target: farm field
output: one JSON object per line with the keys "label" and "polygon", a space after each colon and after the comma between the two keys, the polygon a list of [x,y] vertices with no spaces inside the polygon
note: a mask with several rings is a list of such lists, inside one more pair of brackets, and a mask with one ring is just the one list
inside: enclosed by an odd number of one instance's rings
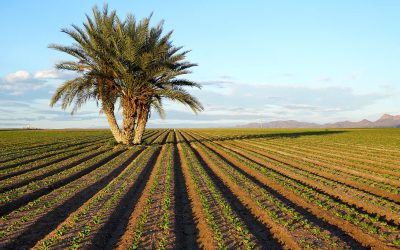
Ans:
{"label": "farm field", "polygon": [[128,148],[112,143],[111,132],[104,130],[0,130],[0,249],[194,249],[198,248],[217,249],[400,249],[400,129],[165,129],[150,129],[145,132],[143,145]]}

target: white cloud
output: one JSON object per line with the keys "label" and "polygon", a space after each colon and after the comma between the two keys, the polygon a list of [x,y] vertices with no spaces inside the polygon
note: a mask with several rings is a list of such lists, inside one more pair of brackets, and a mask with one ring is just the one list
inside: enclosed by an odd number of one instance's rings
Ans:
{"label": "white cloud", "polygon": [[18,71],[17,71],[14,73],[8,74],[5,78],[6,81],[9,82],[24,81],[29,79],[30,77],[31,79],[31,74],[29,72],[22,70]]}
{"label": "white cloud", "polygon": [[72,78],[76,76],[75,73],[51,69],[49,70],[45,70],[39,71],[34,74],[34,78],[37,79],[61,79],[63,80]]}
{"label": "white cloud", "polygon": [[45,128],[74,128],[103,127],[107,127],[107,122],[104,115],[99,114],[99,110],[93,102],[88,103],[77,113],[71,116],[70,112],[61,110],[59,107],[55,108],[50,108],[48,104],[49,100],[47,99],[35,99],[26,101],[0,100],[0,127],[11,127],[10,123],[12,122],[12,127],[25,127],[29,125],[32,127]]}
{"label": "white cloud", "polygon": [[44,70],[33,73],[24,70],[20,70],[13,73],[11,73],[0,79],[0,93],[13,96],[21,95],[29,91],[42,89],[46,87],[52,87],[52,83],[48,80],[63,80],[72,78],[74,75],[73,73],[56,71],[57,70]]}
{"label": "white cloud", "polygon": [[44,71],[39,71],[34,74],[34,77],[37,79],[55,79],[59,78],[59,72],[55,70],[42,70]]}
{"label": "white cloud", "polygon": [[20,95],[28,91],[41,89],[46,86],[45,81],[40,79],[36,79],[32,74],[26,71],[22,70],[7,75],[3,78],[0,78],[0,93],[4,93],[10,95],[17,96],[15,95]]}

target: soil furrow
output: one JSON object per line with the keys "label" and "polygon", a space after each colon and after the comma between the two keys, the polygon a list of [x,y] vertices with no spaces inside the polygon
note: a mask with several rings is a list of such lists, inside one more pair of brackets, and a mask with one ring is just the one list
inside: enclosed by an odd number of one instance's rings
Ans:
{"label": "soil furrow", "polygon": [[69,176],[63,179],[49,185],[44,188],[35,191],[22,196],[14,200],[10,203],[3,205],[0,209],[0,216],[3,216],[15,210],[36,199],[41,196],[48,194],[54,190],[59,188],[89,173],[99,167],[105,164],[123,152],[123,150],[120,150],[107,157],[96,163],[86,168],[79,172]]}
{"label": "soil furrow", "polygon": [[[27,160],[22,160],[24,161],[14,163],[12,164],[1,166],[0,169],[1,170],[12,168],[23,165],[40,160],[46,159],[56,155],[69,152],[73,152],[76,150],[77,150],[87,147],[82,145],[92,144],[96,142],[103,141],[103,139],[99,139],[101,140],[89,141],[91,142],[85,142],[73,144],[71,145],[55,151],[56,152],[52,151],[52,153],[46,154],[42,156],[36,158],[32,158]],[[72,149],[67,149],[67,150],[64,148],[74,148]]]}
{"label": "soil furrow", "polygon": [[[28,178],[22,181],[18,182],[13,182],[15,183],[1,188],[0,189],[0,193],[3,193],[13,189],[21,187],[28,184],[48,177],[61,172],[68,169],[80,164],[105,152],[107,150],[102,150],[89,155],[75,161],[62,166],[62,167],[52,170],[46,172],[40,175],[36,176],[32,178]],[[75,155],[80,155],[86,152],[82,152]],[[68,159],[74,156],[69,156],[65,158]],[[89,150],[92,151],[94,150]]]}
{"label": "soil furrow", "polygon": [[273,193],[273,195],[283,201],[291,207],[300,212],[304,216],[315,224],[319,225],[333,233],[344,241],[349,243],[352,247],[357,249],[362,247],[360,243],[365,244],[366,247],[372,247],[389,248],[383,245],[380,241],[369,235],[364,233],[359,229],[349,223],[338,218],[334,218],[323,210],[321,210],[313,204],[308,203],[300,197],[281,186],[272,182],[268,179],[264,178],[254,171],[248,168],[241,166],[236,166],[222,156],[218,155],[225,161],[231,164],[231,166],[256,183],[261,187]]}
{"label": "soil furrow", "polygon": [[[174,190],[175,202],[174,206],[175,222],[175,226],[174,226],[177,242],[176,249],[197,249],[196,236],[198,232],[195,226],[195,224],[193,212],[190,206],[190,202],[187,188],[187,184],[183,175],[182,168],[182,164],[176,144],[174,146]],[[176,133],[175,136],[176,139]]]}
{"label": "soil furrow", "polygon": [[[63,221],[69,216],[69,214],[77,209],[89,199],[104,187],[124,170],[134,158],[138,156],[142,150],[139,150],[132,155],[112,171],[95,182],[76,193],[66,201],[61,204],[44,215],[21,234],[11,242],[4,246],[5,249],[28,248],[32,247],[47,234],[53,230]],[[112,158],[107,160],[103,160],[101,165],[107,164]],[[119,151],[113,155],[113,158],[123,152],[124,151]],[[34,234],[31,232],[37,232]]]}
{"label": "soil furrow", "polygon": [[246,226],[249,230],[251,234],[255,236],[259,244],[266,247],[268,249],[282,249],[282,247],[273,237],[270,231],[259,221],[252,214],[250,210],[246,208],[224,183],[221,178],[216,175],[207,164],[201,156],[196,150],[191,147],[196,157],[199,161],[206,172],[211,178],[215,184],[219,189],[228,202],[228,203],[234,210],[237,215],[240,215],[240,218],[244,221]]}
{"label": "soil furrow", "polygon": [[144,168],[140,174],[137,179],[138,180],[128,191],[117,205],[113,211],[109,219],[93,236],[94,237],[88,239],[87,245],[83,245],[84,248],[97,249],[113,249],[117,245],[118,241],[123,234],[126,230],[128,225],[129,219],[149,179],[151,171],[154,167],[157,158],[160,154],[161,149],[158,149],[150,158],[147,162]]}
{"label": "soil furrow", "polygon": [[379,207],[370,203],[363,203],[363,201],[355,200],[354,196],[349,196],[345,193],[341,193],[336,190],[327,188],[320,184],[324,181],[316,182],[293,173],[277,166],[274,166],[261,159],[254,156],[248,154],[241,149],[233,148],[226,144],[218,144],[223,147],[233,152],[250,161],[265,167],[276,174],[284,176],[296,182],[298,182],[329,196],[338,202],[348,204],[356,209],[370,214],[371,218],[378,214],[387,219],[386,223],[394,225],[394,223],[399,223],[400,219],[399,215],[393,213],[389,210],[385,208]]}

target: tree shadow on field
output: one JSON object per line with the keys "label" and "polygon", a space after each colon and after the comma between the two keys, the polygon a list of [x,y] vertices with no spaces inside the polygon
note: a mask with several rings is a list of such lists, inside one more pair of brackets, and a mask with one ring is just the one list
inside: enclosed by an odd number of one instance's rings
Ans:
{"label": "tree shadow on field", "polygon": [[[260,134],[238,135],[227,136],[223,136],[219,137],[218,136],[207,138],[203,136],[201,132],[195,133],[197,137],[202,137],[195,139],[191,138],[187,138],[187,142],[209,142],[222,141],[237,140],[260,139],[267,139],[290,138],[297,138],[305,136],[319,136],[345,133],[350,132],[345,130],[328,130],[330,131],[324,130],[326,131],[308,131],[288,133],[282,133]],[[185,133],[192,133],[187,131],[182,131]]]}

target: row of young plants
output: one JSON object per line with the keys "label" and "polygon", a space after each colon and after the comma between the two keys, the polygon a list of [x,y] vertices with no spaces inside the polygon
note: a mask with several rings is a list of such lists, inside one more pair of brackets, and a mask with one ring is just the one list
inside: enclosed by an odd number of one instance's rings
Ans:
{"label": "row of young plants", "polygon": [[[69,183],[51,192],[36,199],[24,206],[1,218],[0,237],[0,245],[11,247],[16,243],[15,240],[22,235],[30,230],[31,227],[44,219],[47,213],[52,213],[54,209],[59,209],[65,204],[71,204],[72,200],[71,199],[75,197],[77,193],[82,194],[77,202],[83,202],[83,199],[89,199],[90,197],[82,198],[86,195],[82,192],[89,186],[93,186],[105,181],[106,181],[105,177],[114,171],[117,166],[126,160],[126,155],[119,154],[109,163],[105,164],[84,176]],[[46,230],[45,228],[40,230]]]}
{"label": "row of young plants", "polygon": [[[327,178],[324,178],[327,176],[320,176],[320,172],[316,171],[309,172],[310,168],[304,168],[300,165],[292,166],[289,164],[285,164],[280,161],[274,160],[276,159],[269,154],[267,156],[263,150],[254,150],[256,149],[255,145],[246,145],[241,141],[234,142],[224,141],[225,144],[230,143],[235,149],[247,149],[247,153],[252,153],[252,155],[263,159],[263,163],[266,163],[280,166],[276,169],[285,168],[289,173],[294,172],[298,175],[304,176],[303,180],[313,180],[326,186],[324,191],[331,194],[333,193],[342,194],[338,196],[341,200],[344,194],[348,194],[350,199],[345,199],[345,201],[362,208],[369,212],[376,213],[385,216],[390,220],[398,221],[400,216],[399,217],[400,206],[395,202],[387,199],[379,195],[375,195],[353,186]],[[204,139],[204,134],[193,133],[197,136]],[[377,205],[375,208],[371,209],[371,204]],[[358,200],[360,201],[354,201],[354,199]]]}
{"label": "row of young plants", "polygon": [[[77,249],[82,248],[82,243],[85,242],[86,246],[91,244],[89,238],[99,231],[108,219],[110,215],[122,198],[134,184],[138,179],[139,174],[142,172],[147,162],[155,152],[156,148],[147,148],[136,158],[115,178],[106,186],[79,208],[76,212],[72,213],[69,217],[54,230],[34,246],[40,249],[62,248]],[[124,158],[136,153],[137,149],[131,149],[124,153]]]}
{"label": "row of young plants", "polygon": [[[189,174],[192,181],[187,181],[188,183],[192,182],[193,183],[200,201],[202,209],[207,221],[213,232],[214,239],[219,249],[234,248],[253,249],[256,245],[256,241],[254,236],[249,231],[240,217],[239,217],[226,200],[220,190],[218,189],[199,162],[187,143],[181,143],[180,146],[181,150],[181,154],[184,158],[185,165],[183,167]],[[227,235],[226,232],[228,232],[233,235]]]}
{"label": "row of young plants", "polygon": [[251,148],[242,147],[238,148],[237,144],[231,143],[224,143],[223,147],[227,148],[256,162],[273,171],[289,177],[305,184],[332,196],[360,209],[369,213],[375,213],[390,220],[394,220],[396,222],[400,222],[399,210],[400,212],[400,206],[394,202],[388,200],[382,197],[374,195],[333,180],[323,177],[317,175],[281,162],[275,161],[259,153],[251,151]]}
{"label": "row of young plants", "polygon": [[166,133],[166,130],[155,130],[155,131],[152,135],[148,137],[143,140],[146,144],[150,145],[151,144],[161,136]]}
{"label": "row of young plants", "polygon": [[90,172],[40,197],[6,215],[2,216],[0,219],[0,245],[11,242],[24,232],[39,219],[44,215],[65,202],[79,192],[80,192],[89,186],[93,185],[113,171],[118,166],[127,159],[128,155],[124,154],[122,150],[114,149],[100,157],[96,157],[88,161],[87,164],[92,164],[100,161],[111,155],[115,155],[113,159],[105,164],[102,165]]}
{"label": "row of young plants", "polygon": [[107,139],[101,138],[88,138],[85,140],[77,140],[71,143],[61,144],[56,146],[52,146],[44,148],[39,152],[34,153],[30,152],[23,155],[18,155],[18,148],[7,160],[0,163],[0,169],[5,169],[9,167],[13,167],[17,166],[26,162],[34,161],[42,159],[52,157],[50,156],[55,156],[60,153],[69,152],[86,147],[90,144],[103,142]]}
{"label": "row of young plants", "polygon": [[88,147],[84,149],[78,150],[74,154],[68,153],[62,154],[62,158],[55,160],[55,163],[49,164],[44,164],[40,162],[34,164],[30,164],[30,166],[28,169],[24,169],[14,173],[5,179],[0,182],[0,192],[4,192],[8,190],[12,187],[21,186],[25,183],[27,184],[31,182],[39,180],[55,174],[79,164],[84,161],[96,156],[108,150],[99,146],[101,145],[94,145]]}
{"label": "row of young plants", "polygon": [[[167,149],[165,154],[167,159],[166,175],[163,187],[164,189],[163,195],[161,203],[162,203],[161,208],[162,214],[161,219],[158,224],[161,231],[159,236],[156,245],[159,249],[166,249],[170,246],[176,244],[176,240],[171,240],[173,233],[173,223],[175,219],[174,213],[171,206],[175,203],[175,198],[171,190],[173,190],[175,184],[173,180],[174,172],[173,173],[174,158],[174,152],[175,148],[171,145],[167,145]],[[171,143],[171,134],[173,137],[172,141],[175,138],[174,133],[170,133],[168,137]]]}
{"label": "row of young plants", "polygon": [[87,150],[88,147],[93,148],[98,148],[102,146],[102,143],[89,143],[86,145],[81,145],[65,150],[53,152],[41,157],[33,158],[28,160],[15,163],[8,165],[3,168],[0,168],[0,180],[4,180],[10,177],[25,173],[30,171],[35,170],[40,168],[69,158]]}
{"label": "row of young plants", "polygon": [[266,143],[262,141],[252,140],[250,141],[244,140],[240,143],[248,143],[254,146],[273,152],[277,152],[289,156],[293,157],[300,158],[304,161],[312,163],[324,167],[328,167],[340,171],[344,173],[355,175],[363,178],[372,180],[395,186],[400,187],[400,175],[395,173],[384,171],[382,174],[377,167],[368,166],[359,164],[358,165],[352,164],[348,161],[334,159],[334,158],[324,155],[321,156],[321,153],[315,152],[307,152],[303,150],[295,148],[296,149],[291,149],[290,146],[277,146],[272,143]]}
{"label": "row of young plants", "polygon": [[276,140],[272,141],[268,140],[258,140],[265,145],[271,146],[275,146],[281,148],[286,148],[294,150],[308,154],[315,154],[318,158],[323,159],[327,159],[335,161],[339,163],[349,164],[361,168],[382,173],[386,173],[390,175],[400,173],[400,169],[399,165],[400,161],[394,161],[389,156],[385,156],[381,154],[381,152],[368,153],[364,152],[355,152],[350,149],[333,147],[326,147],[323,145],[317,144],[307,143],[303,141],[283,140]]}
{"label": "row of young plants", "polygon": [[[312,146],[315,146],[320,149],[326,151],[331,151],[340,153],[344,153],[344,155],[357,156],[364,156],[362,157],[357,157],[359,160],[364,161],[368,159],[375,161],[379,161],[385,164],[385,162],[392,163],[396,164],[400,162],[400,154],[398,150],[393,148],[391,149],[385,146],[378,148],[373,147],[367,143],[364,145],[355,145],[350,143],[348,144],[344,143],[340,143],[329,141],[316,141],[314,138],[312,141]],[[371,142],[375,141],[378,138],[371,138]]]}
{"label": "row of young plants", "polygon": [[[269,158],[301,168],[306,169],[311,172],[316,173],[322,176],[337,180],[348,185],[361,189],[379,196],[382,196],[393,201],[398,202],[400,201],[400,197],[396,194],[399,192],[399,189],[389,185],[385,185],[367,180],[356,176],[341,176],[345,174],[343,174],[339,171],[330,170],[325,167],[324,168],[310,164],[302,163],[301,160],[296,160],[284,155],[280,155],[276,153],[270,153],[263,150],[258,150],[262,154],[268,156]],[[242,146],[244,143],[238,143]]]}
{"label": "row of young plants", "polygon": [[275,161],[290,165],[297,168],[304,170],[316,175],[327,178],[352,187],[384,198],[392,201],[396,203],[400,202],[400,197],[397,193],[400,191],[397,188],[390,185],[384,185],[384,184],[365,179],[361,177],[347,174],[341,172],[337,170],[331,169],[328,167],[323,167],[303,161],[300,159],[291,157],[284,154],[269,151],[265,149],[260,149],[256,147],[251,145],[247,145],[243,142],[231,142],[236,145],[240,145],[241,147],[246,148],[252,151]]}
{"label": "row of young plants", "polygon": [[[90,143],[86,145],[82,145],[61,151],[57,151],[42,157],[33,158],[29,160],[16,163],[10,165],[1,169],[0,170],[0,178],[3,180],[8,177],[40,168],[41,166],[45,166],[66,159],[70,156],[76,155],[82,152],[103,146],[104,145],[100,142],[96,143]],[[51,152],[51,149],[48,150]]]}
{"label": "row of young plants", "polygon": [[17,199],[23,196],[41,189],[46,188],[57,182],[70,177],[71,176],[77,174],[82,171],[84,171],[90,166],[106,158],[111,156],[117,152],[114,150],[109,150],[101,154],[96,156],[71,168],[56,174],[37,181],[33,182],[21,187],[16,188],[0,194],[0,205],[2,206],[8,203],[13,203]]}
{"label": "row of young plants", "polygon": [[56,141],[47,141],[43,142],[43,141],[36,144],[30,144],[26,145],[26,146],[15,143],[12,145],[2,145],[3,149],[0,153],[0,158],[1,156],[0,162],[0,164],[13,159],[16,157],[22,157],[42,152],[48,149],[49,148],[56,148],[61,145],[68,142],[72,141],[76,141],[76,138],[68,138],[68,139]]}
{"label": "row of young plants", "polygon": [[[272,153],[264,152],[267,150],[259,150],[256,152],[265,155],[272,159],[287,163],[300,168],[305,169],[314,173],[321,176],[333,179],[342,183],[348,185],[352,186],[353,188],[365,190],[367,192],[372,193],[379,197],[383,197],[392,201],[398,202],[400,197],[396,194],[400,191],[398,187],[395,187],[378,182],[372,182],[360,177],[355,176],[351,176],[347,179],[339,178],[340,171],[330,170],[335,173],[325,173],[324,169],[330,169],[325,167],[318,170],[315,170],[314,166],[307,167],[302,165],[297,162],[293,162],[291,159],[286,156],[279,155]],[[211,134],[201,132],[202,136],[206,135],[207,138],[211,137],[215,137],[215,133]],[[244,140],[240,140],[236,143],[241,146],[240,147],[244,146],[242,142]],[[381,186],[381,189],[374,186],[375,185]],[[258,139],[253,141],[263,140],[266,141],[265,139]],[[388,193],[387,190],[393,191],[392,193]],[[252,144],[249,148],[255,148]],[[281,138],[275,140],[285,140]],[[358,183],[354,181],[354,180],[358,180]],[[217,142],[218,140],[217,136],[216,138]]]}
{"label": "row of young plants", "polygon": [[229,187],[243,203],[247,205],[254,215],[259,218],[266,224],[277,239],[289,248],[305,248],[338,247],[348,248],[347,244],[341,241],[329,231],[312,222],[278,197],[273,193],[253,181],[243,173],[234,168],[206,147],[200,143],[194,143],[195,148],[200,154],[210,167]]}
{"label": "row of young plants", "polygon": [[[176,139],[178,143],[177,148],[184,180],[188,194],[188,198],[191,204],[191,209],[194,220],[196,224],[197,230],[196,237],[197,235],[197,243],[201,248],[206,249],[217,249],[217,239],[215,239],[215,231],[219,232],[218,225],[213,228],[209,225],[213,222],[213,217],[209,218],[210,216],[205,214],[205,209],[209,209],[209,204],[205,201],[200,199],[199,193],[199,189],[195,187],[194,181],[191,177],[187,164],[191,164],[186,162],[187,157],[183,154],[182,146],[185,142],[184,138],[180,135],[182,134],[178,132],[176,135]],[[223,242],[219,244],[225,244]]]}
{"label": "row of young plants", "polygon": [[[384,243],[389,245],[398,241],[397,237],[400,228],[395,225],[389,225],[385,219],[377,215],[366,213],[335,198],[309,186],[280,174],[269,170],[264,167],[236,154],[234,151],[228,150],[221,147],[215,148],[212,149],[221,151],[235,158],[242,166],[246,166],[245,169],[250,168],[254,169],[258,173],[264,175],[268,180],[272,180],[287,189],[300,196],[314,206],[316,206],[325,211],[321,213],[328,213],[339,218],[337,218],[338,225],[344,225],[344,223],[339,223],[341,218],[346,221],[363,230],[365,234],[371,234],[373,235]],[[350,234],[353,232],[349,231],[347,232]]]}
{"label": "row of young plants", "polygon": [[[396,167],[400,162],[400,153],[397,147],[391,147],[380,138],[387,138],[391,144],[394,142],[395,130],[391,131],[386,129],[381,130],[377,129],[373,130],[327,131],[310,130],[302,129],[238,129],[203,129],[201,130],[189,130],[192,132],[200,133],[215,140],[219,140],[224,137],[244,139],[248,136],[255,139],[273,142],[278,144],[284,142],[288,144],[299,144],[306,147],[313,147],[322,151],[329,152],[336,152],[340,155],[354,154],[364,161],[370,156],[375,161],[393,162]],[[375,144],[378,140],[381,143],[378,148]],[[363,142],[358,144],[355,142],[360,140]],[[313,137],[313,132],[318,135]],[[306,133],[311,132],[310,135]],[[327,133],[325,136],[323,133]]]}
{"label": "row of young plants", "polygon": [[[371,190],[364,191],[358,186],[354,187],[352,182],[348,182],[344,183],[339,180],[335,179],[335,175],[333,179],[327,178],[326,174],[321,176],[321,171],[315,171],[311,168],[305,168],[299,164],[291,162],[283,162],[281,158],[273,154],[268,154],[265,150],[257,149],[257,145],[253,144],[259,140],[252,140],[247,146],[242,140],[236,141],[229,140],[223,142],[230,143],[235,147],[239,149],[248,149],[248,153],[252,152],[253,154],[263,158],[266,162],[270,162],[274,164],[283,164],[287,167],[292,168],[291,172],[294,171],[301,172],[301,173],[305,171],[307,177],[314,179],[318,177],[320,182],[329,182],[328,186],[334,189],[337,188],[344,188],[347,190],[343,193],[355,194],[361,200],[381,206],[389,208],[394,212],[399,210],[396,201],[389,200],[383,196],[369,192]],[[195,134],[199,137],[204,139],[213,136],[202,131],[202,133],[191,131],[191,133]],[[274,140],[272,140],[273,141],[285,140],[283,139]],[[396,197],[396,195],[390,195],[390,197]],[[379,189],[378,192],[383,193]],[[263,139],[262,139],[262,141],[268,141]],[[362,187],[366,187],[364,184]]]}
{"label": "row of young plants", "polygon": [[[126,231],[124,236],[121,237],[125,240],[125,245],[121,244],[119,248],[140,249],[147,247],[154,249],[164,249],[165,247],[162,236],[159,234],[162,229],[161,224],[156,222],[162,221],[161,208],[165,199],[171,200],[170,196],[166,197],[163,191],[169,188],[169,184],[170,179],[167,179],[168,173],[171,169],[172,148],[169,146],[163,145],[159,157],[156,162],[155,167],[135,210],[131,216],[129,224],[130,230]],[[169,234],[169,219],[165,225],[165,231],[161,231],[164,233]],[[159,229],[154,229],[155,226]]]}
{"label": "row of young plants", "polygon": [[[99,135],[100,134],[94,135],[77,135],[72,133],[72,137],[69,133],[63,133],[56,137],[52,137],[51,135],[46,136],[45,133],[41,135],[37,134],[37,141],[30,141],[26,138],[29,134],[24,134],[14,135],[9,138],[5,137],[1,137],[0,141],[4,142],[6,139],[10,144],[2,145],[1,146],[3,150],[0,153],[1,158],[0,163],[15,155],[19,157],[26,155],[34,154],[36,152],[40,152],[49,148],[60,148],[66,144],[77,143],[88,140],[105,139],[109,138],[109,135],[105,134]],[[30,133],[36,133],[34,132],[27,132]]]}
{"label": "row of young plants", "polygon": [[157,137],[152,141],[151,140],[150,144],[163,144],[168,137],[169,133],[170,135],[170,130],[166,129],[167,130],[163,130],[163,132]]}
{"label": "row of young plants", "polygon": [[145,141],[152,136],[158,133],[160,131],[158,130],[146,130],[144,133],[143,138],[142,136],[143,140],[144,141]]}
{"label": "row of young plants", "polygon": [[170,130],[170,131],[166,140],[165,143],[169,143],[170,144],[175,143],[175,130]]}
{"label": "row of young plants", "polygon": [[[190,199],[193,203],[192,207],[198,220],[204,223],[205,222],[207,226],[197,226],[199,231],[200,236],[202,241],[202,248],[210,248],[227,249],[225,239],[222,234],[221,226],[224,224],[218,223],[215,217],[212,213],[209,202],[208,198],[205,193],[207,189],[204,191],[205,188],[201,188],[199,183],[195,177],[192,169],[187,167],[187,165],[191,164],[188,159],[184,148],[182,143],[178,146],[182,155],[181,159],[183,171],[186,181],[188,185],[189,195]],[[208,234],[210,234],[211,240],[201,235],[206,235],[205,231],[209,231]],[[201,213],[196,211],[201,210]]]}

